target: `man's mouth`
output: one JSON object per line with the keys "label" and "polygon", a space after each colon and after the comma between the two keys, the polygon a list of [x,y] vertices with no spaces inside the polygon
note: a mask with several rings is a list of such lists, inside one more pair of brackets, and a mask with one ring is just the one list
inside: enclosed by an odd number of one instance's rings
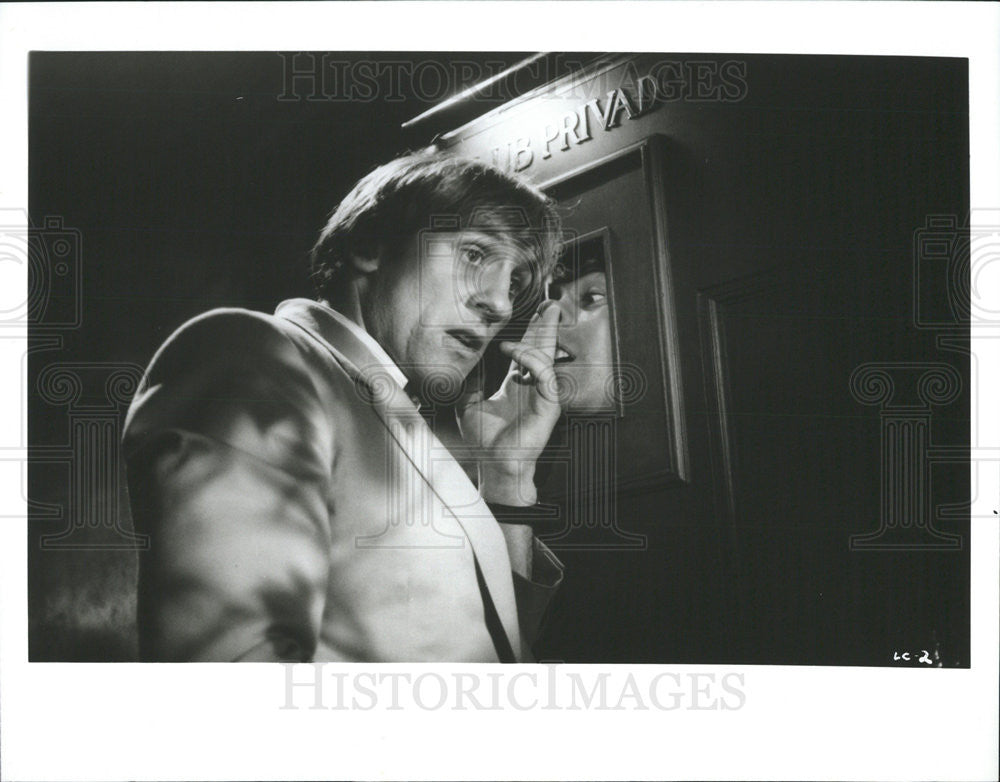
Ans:
{"label": "man's mouth", "polygon": [[568,363],[574,361],[576,356],[560,345],[557,345],[553,361],[557,364],[560,363]]}
{"label": "man's mouth", "polygon": [[449,329],[446,333],[465,347],[470,350],[476,352],[480,352],[485,345],[486,340],[470,330],[464,329]]}

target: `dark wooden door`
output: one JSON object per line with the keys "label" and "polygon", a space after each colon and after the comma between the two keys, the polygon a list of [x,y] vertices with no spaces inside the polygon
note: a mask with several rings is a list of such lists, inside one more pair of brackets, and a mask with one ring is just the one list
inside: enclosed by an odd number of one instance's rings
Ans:
{"label": "dark wooden door", "polygon": [[[966,69],[961,61],[888,58],[743,58],[749,91],[741,101],[669,104],[626,127],[570,148],[564,160],[537,159],[528,172],[563,203],[570,236],[602,236],[612,283],[615,337],[623,373],[637,369],[643,383],[622,377],[632,394],[614,416],[578,426],[577,440],[605,453],[575,480],[586,501],[565,500],[565,526],[548,538],[567,565],[567,576],[538,649],[541,658],[593,662],[715,662],[892,665],[925,652],[934,665],[968,666],[968,522],[969,364],[961,224],[968,210]],[[614,472],[613,489],[602,492],[601,470]],[[554,469],[559,490],[574,484]],[[642,74],[651,55],[631,61]],[[931,322],[921,312],[951,313]],[[489,132],[503,135],[504,116]]]}

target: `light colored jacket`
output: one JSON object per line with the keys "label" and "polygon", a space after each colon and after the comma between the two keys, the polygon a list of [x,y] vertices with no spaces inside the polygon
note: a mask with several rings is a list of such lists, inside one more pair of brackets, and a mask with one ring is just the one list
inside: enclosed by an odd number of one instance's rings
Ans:
{"label": "light colored jacket", "polygon": [[536,540],[535,584],[517,584],[524,604],[520,623],[512,571],[502,531],[462,468],[436,438],[401,385],[401,372],[339,315],[321,303],[296,298],[279,306],[274,316],[238,309],[213,310],[184,324],[157,352],[129,409],[123,444],[133,516],[137,529],[150,536],[150,548],[140,555],[138,618],[142,660],[485,661],[530,659],[527,639],[562,575],[558,560]]}

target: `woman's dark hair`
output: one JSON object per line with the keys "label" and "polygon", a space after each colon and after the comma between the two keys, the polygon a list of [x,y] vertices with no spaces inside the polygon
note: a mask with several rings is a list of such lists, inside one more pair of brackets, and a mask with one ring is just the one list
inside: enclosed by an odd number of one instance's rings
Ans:
{"label": "woman's dark hair", "polygon": [[471,229],[503,232],[513,240],[530,248],[538,267],[536,276],[539,280],[549,273],[559,255],[560,219],[554,201],[531,183],[489,164],[436,151],[406,154],[376,169],[360,180],[333,212],[310,253],[310,272],[319,297],[326,298],[353,254],[369,258],[380,252],[383,258],[393,258],[421,230],[456,230]]}
{"label": "woman's dark hair", "polygon": [[551,273],[551,282],[556,284],[567,283],[594,272],[606,273],[603,239],[600,235],[587,241],[571,244],[563,248],[563,253],[554,266]]}

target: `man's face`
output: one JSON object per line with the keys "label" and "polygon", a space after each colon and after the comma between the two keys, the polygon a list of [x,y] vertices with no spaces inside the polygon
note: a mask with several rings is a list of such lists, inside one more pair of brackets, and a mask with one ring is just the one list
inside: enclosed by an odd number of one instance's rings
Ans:
{"label": "man's face", "polygon": [[614,368],[606,276],[602,270],[579,276],[576,280],[550,284],[549,298],[555,300],[562,311],[557,338],[557,349],[555,357],[555,372],[561,386],[566,392],[562,407],[567,411],[607,409],[615,405],[611,391]]}
{"label": "man's face", "polygon": [[398,365],[411,382],[420,384],[429,377],[465,378],[479,362],[487,346],[511,317],[515,298],[531,284],[532,254],[502,231],[467,231],[457,232],[421,232],[403,248],[399,258],[381,259],[364,312],[366,327]]}

